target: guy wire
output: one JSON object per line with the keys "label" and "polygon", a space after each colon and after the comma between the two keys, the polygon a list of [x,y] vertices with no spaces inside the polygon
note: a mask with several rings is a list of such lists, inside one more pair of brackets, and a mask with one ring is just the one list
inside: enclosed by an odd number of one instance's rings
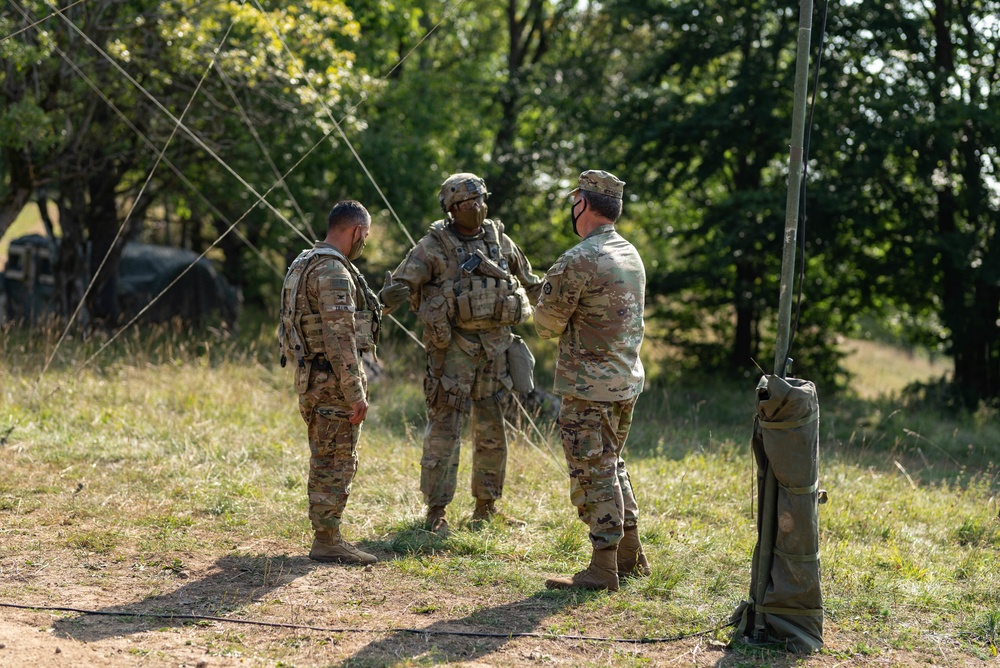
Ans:
{"label": "guy wire", "polygon": [[[79,29],[75,25],[59,12],[53,12],[48,18],[57,14],[62,18],[89,43],[107,60],[114,66],[132,83],[148,97],[157,106],[172,119],[176,122],[178,127],[182,128],[196,143],[205,150],[244,185],[258,198],[237,221],[237,223],[233,223],[224,233],[217,238],[209,248],[213,247],[227,234],[234,229],[236,224],[242,220],[255,207],[262,202],[276,214],[281,220],[306,241],[311,242],[301,232],[265,199],[270,192],[280,183],[284,183],[284,181],[290,173],[296,169],[303,160],[307,157],[324,141],[329,137],[332,131],[327,131],[320,140],[315,143],[309,150],[304,153],[294,165],[282,176],[280,181],[272,185],[270,189],[262,195],[256,192],[248,183],[217,155],[196,135],[182,123],[173,118],[169,111],[165,109],[162,104],[125,71]],[[446,15],[421,38],[416,45],[407,52],[390,70],[390,71],[379,80],[379,86],[388,79],[389,74],[393,71],[414,52],[417,47],[425,41],[427,37],[443,23],[450,15],[454,11],[463,4],[467,0],[464,0],[453,7],[452,11],[446,13]],[[124,116],[103,92],[92,82],[86,76],[66,54],[56,47],[55,48],[60,54],[73,68],[116,112],[125,120]],[[135,317],[128,324],[113,335],[112,339],[107,342],[101,349],[102,351],[112,341],[116,338],[135,321]],[[170,286],[166,287],[147,304],[146,310],[162,296]],[[26,20],[31,20],[30,14],[24,9],[17,7]],[[129,122],[126,123],[143,138],[148,144],[152,144]],[[352,112],[366,100],[362,99],[352,107],[349,113]],[[195,259],[193,262],[181,275],[191,268],[191,266],[203,257],[204,253],[200,257]],[[261,253],[257,251],[258,256],[266,262]],[[204,200],[204,196],[195,188],[194,189]],[[238,235],[245,239],[244,235],[237,230]],[[88,364],[93,359],[93,355],[85,364]],[[355,152],[355,156],[360,160],[360,158]],[[191,183],[185,179],[184,179],[189,185]],[[407,236],[412,239],[407,231]],[[37,22],[32,25],[36,25],[41,22]],[[400,222],[397,216],[396,221]],[[61,10],[65,11],[68,7]],[[340,130],[339,125],[335,123]],[[224,216],[219,216],[224,219]],[[395,322],[399,323],[393,318]],[[183,175],[179,175],[183,178]]]}
{"label": "guy wire", "polygon": [[[85,302],[86,298],[95,284],[128,223],[132,214],[150,182],[166,151],[176,134],[178,127],[191,107],[209,73],[212,69],[235,23],[235,18],[229,25],[202,76],[180,116],[150,169],[144,182],[117,231],[98,267],[93,273],[91,278],[66,326],[39,374],[39,379],[47,370]],[[38,386],[36,382],[35,388],[36,392]]]}
{"label": "guy wire", "polygon": [[116,61],[112,58],[84,32],[70,20],[64,16],[59,16],[93,48],[156,106],[162,112],[190,137],[194,142],[214,159],[233,176],[250,192],[258,198],[258,202],[263,204],[302,236],[304,240],[311,243],[309,239],[295,228],[280,211],[269,202],[209,146],[205,141],[173,115],[166,107]]}
{"label": "guy wire", "polygon": [[274,176],[281,184],[283,190],[291,202],[293,207],[309,233],[312,237],[317,238],[316,232],[309,223],[308,219],[291,190],[283,179],[279,170],[258,132],[256,127],[238,98],[223,68],[219,67],[216,70],[235,106],[266,160]]}
{"label": "guy wire", "polygon": [[58,14],[60,14],[80,3],[85,0],[77,0],[64,8],[58,8],[52,13],[47,16],[19,29],[12,33],[0,38],[0,42],[6,41],[8,39],[18,35],[36,26],[37,26]]}
{"label": "guy wire", "polygon": [[285,51],[299,69],[305,82],[311,91],[315,94],[327,117],[335,126],[341,137],[376,190],[393,217],[412,245],[415,245],[415,241],[401,221],[367,167],[342,128],[341,123],[336,120],[322,95],[316,90],[301,60],[289,48],[284,37],[261,6],[258,0],[252,0],[282,45]]}
{"label": "guy wire", "polygon": [[[66,62],[116,114],[124,124],[132,130],[144,143],[151,150],[156,151],[157,147],[121,110],[77,65],[60,47],[52,47]],[[164,156],[163,161],[185,186],[195,195],[220,219],[228,225],[230,222],[226,215],[221,212],[216,205],[203,194],[170,159]],[[237,228],[234,231],[247,247],[251,249],[266,266],[279,277],[283,277],[284,273],[268,260],[260,250]],[[222,71],[217,67],[216,72]]]}
{"label": "guy wire", "polygon": [[[84,362],[81,368],[87,366],[123,332],[130,328],[149,308],[193,267],[212,248],[256,207],[257,203],[263,203],[292,229],[301,234],[285,217],[266,200],[267,195],[276,187],[284,182],[283,178],[277,182],[263,195],[259,193],[201,140],[191,129],[184,125],[181,119],[176,118],[153,96],[149,92],[71,21],[60,13],[60,18],[67,22],[82,38],[107,60],[128,80],[135,86],[175,123],[175,130],[179,128],[184,130],[199,146],[215,159],[245,186],[251,192],[258,197],[257,201],[235,222],[207,248],[196,260],[183,271],[126,324],[122,327],[111,337],[93,354]],[[301,71],[304,79],[312,91],[317,94],[328,117],[337,129],[364,171],[381,196],[400,227],[406,235],[412,246],[416,245],[415,241],[403,225],[365,165],[344,132],[341,126],[332,115],[329,106],[324,103],[302,67],[301,63],[291,51],[281,34],[270,20],[257,0],[253,1],[279,39],[288,55],[293,58]],[[518,401],[517,406],[540,435],[540,432],[522,404]],[[396,319],[392,318],[395,323],[402,328],[416,341],[417,337],[410,332]],[[330,135],[329,131],[314,147],[302,157],[302,160]],[[522,436],[534,447],[541,452],[545,452],[535,444],[522,431]],[[18,7],[19,11],[30,21],[30,16],[26,11]],[[428,35],[434,30],[445,20],[446,16],[427,33]],[[286,176],[299,165],[301,159],[284,175]],[[51,361],[51,355],[42,372],[46,371]],[[413,52],[412,48],[400,61],[400,63]],[[455,8],[464,4],[464,0]],[[77,312],[83,304],[77,306]],[[426,35],[420,42],[421,43],[426,39]]]}

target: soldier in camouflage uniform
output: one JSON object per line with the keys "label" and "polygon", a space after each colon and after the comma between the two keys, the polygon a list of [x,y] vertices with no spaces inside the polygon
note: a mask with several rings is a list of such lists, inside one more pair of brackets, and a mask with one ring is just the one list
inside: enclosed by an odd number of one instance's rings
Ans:
{"label": "soldier in camouflage uniform", "polygon": [[547,579],[546,587],[618,590],[620,577],[649,575],[650,571],[637,534],[638,508],[622,454],[631,424],[635,404],[645,379],[639,352],[645,330],[643,321],[645,270],[637,250],[616,232],[614,225],[621,213],[624,183],[605,171],[589,170],[579,175],[579,187],[570,193],[574,198],[571,213],[574,231],[583,240],[561,256],[544,277],[542,291],[534,313],[535,328],[542,338],[560,338],[553,391],[562,396],[559,424],[571,480],[571,500],[581,518],[589,527],[593,553],[588,568],[572,576]]}
{"label": "soldier in camouflage uniform", "polygon": [[479,524],[498,514],[494,503],[502,496],[506,468],[507,440],[500,401],[512,388],[506,354],[514,339],[510,326],[528,319],[541,284],[521,250],[512,242],[499,221],[486,218],[488,193],[484,181],[472,173],[460,173],[449,176],[440,188],[439,201],[447,219],[437,221],[394,271],[388,273],[380,296],[388,313],[407,300],[424,325],[427,370],[424,385],[428,418],[421,461],[421,488],[427,507],[426,528],[444,535],[449,530],[444,510],[455,494],[463,422],[471,408],[474,452],[473,457],[472,494],[476,501],[472,522]]}
{"label": "soldier in camouflage uniform", "polygon": [[295,385],[299,398],[300,413],[307,425],[311,454],[308,484],[309,516],[315,534],[309,557],[315,561],[370,564],[378,559],[341,538],[341,520],[358,465],[357,446],[361,427],[368,410],[367,380],[362,361],[362,352],[375,353],[381,313],[379,300],[351,261],[361,256],[371,225],[371,217],[359,201],[341,201],[330,210],[327,238],[299,255],[289,268],[283,285],[279,340],[282,350],[282,367],[288,358],[295,360]]}

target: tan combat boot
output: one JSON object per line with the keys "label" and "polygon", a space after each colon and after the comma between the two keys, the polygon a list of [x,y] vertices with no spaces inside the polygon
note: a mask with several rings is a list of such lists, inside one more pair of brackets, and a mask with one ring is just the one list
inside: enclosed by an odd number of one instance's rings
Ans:
{"label": "tan combat boot", "polygon": [[508,517],[495,508],[495,500],[491,499],[477,499],[475,509],[472,517],[471,524],[473,528],[480,528],[490,521],[494,516],[509,526],[514,527],[525,527],[527,523],[521,520]]}
{"label": "tan combat boot", "polygon": [[429,531],[443,538],[448,536],[450,531],[447,520],[445,516],[445,506],[430,506],[428,509],[424,527]]}
{"label": "tan combat boot", "polygon": [[619,579],[617,571],[617,557],[618,545],[601,549],[594,549],[591,561],[588,568],[569,577],[557,577],[546,579],[545,586],[550,589],[568,589],[575,588],[593,590],[619,591]]}
{"label": "tan combat boot", "polygon": [[316,561],[328,563],[363,564],[373,564],[377,562],[377,556],[362,551],[341,538],[338,532],[325,530],[316,531],[309,558]]}
{"label": "tan combat boot", "polygon": [[617,571],[620,579],[631,577],[647,577],[652,573],[642,548],[638,533],[637,527],[629,527],[624,529],[624,535],[618,545],[617,560]]}

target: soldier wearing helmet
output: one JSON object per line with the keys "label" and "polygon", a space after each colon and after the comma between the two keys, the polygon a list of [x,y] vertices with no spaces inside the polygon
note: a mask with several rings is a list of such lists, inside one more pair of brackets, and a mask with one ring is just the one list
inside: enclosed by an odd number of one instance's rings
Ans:
{"label": "soldier wearing helmet", "polygon": [[426,527],[441,536],[449,531],[445,510],[455,495],[461,433],[466,416],[471,412],[473,419],[473,455],[472,494],[476,502],[472,521],[478,525],[499,514],[495,504],[502,495],[506,468],[507,444],[501,402],[514,388],[507,358],[520,349],[530,357],[525,346],[517,345],[510,326],[524,321],[531,315],[531,304],[537,299],[541,284],[520,248],[505,234],[502,222],[487,217],[487,187],[482,178],[468,172],[449,175],[439,190],[439,202],[447,218],[437,221],[393,272],[388,272],[380,297],[388,313],[407,301],[423,325],[423,340],[426,350],[426,375],[424,383],[428,420],[421,461],[421,488],[427,507]]}

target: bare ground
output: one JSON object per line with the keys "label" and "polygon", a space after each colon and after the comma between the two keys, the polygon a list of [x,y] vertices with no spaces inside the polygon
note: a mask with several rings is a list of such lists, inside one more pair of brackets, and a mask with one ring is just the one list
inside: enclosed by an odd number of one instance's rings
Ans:
{"label": "bare ground", "polygon": [[[0,539],[9,542],[0,561],[0,603],[122,613],[114,616],[0,606],[0,667],[49,666],[365,666],[450,664],[468,666],[692,665],[702,666],[999,665],[995,662],[977,661],[942,644],[937,653],[900,652],[884,647],[867,657],[848,654],[860,639],[857,633],[843,633],[828,619],[823,654],[807,657],[750,649],[729,651],[709,635],[651,644],[532,638],[500,638],[408,632],[393,629],[498,633],[531,632],[621,636],[629,621],[596,619],[586,606],[587,597],[545,596],[539,572],[539,592],[512,601],[505,587],[471,586],[457,573],[451,590],[428,590],[426,580],[404,574],[385,562],[366,568],[316,564],[298,546],[269,541],[236,546],[223,555],[176,554],[165,560],[151,555],[84,555],[78,550],[43,545],[39,535],[0,531]],[[141,613],[203,615],[293,625],[303,628],[282,628],[218,621],[137,617]],[[627,587],[614,596],[629,596]]]}

